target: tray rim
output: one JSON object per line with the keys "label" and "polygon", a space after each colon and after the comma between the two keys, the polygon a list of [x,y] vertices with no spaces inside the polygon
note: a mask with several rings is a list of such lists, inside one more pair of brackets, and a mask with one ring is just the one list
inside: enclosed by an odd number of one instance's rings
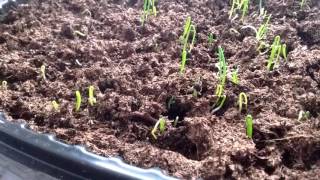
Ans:
{"label": "tray rim", "polygon": [[[87,151],[85,147],[77,145],[69,145],[64,143],[51,134],[40,134],[29,129],[27,123],[16,123],[6,120],[4,113],[0,111],[0,148],[5,146],[8,150],[4,152],[9,153],[13,151],[18,154],[22,153],[30,158],[35,160],[37,162],[20,162],[27,166],[36,163],[45,164],[52,166],[53,170],[46,172],[60,179],[62,175],[57,175],[57,170],[63,170],[65,175],[66,176],[70,176],[81,179],[90,179],[94,176],[94,179],[104,179],[112,177],[112,179],[148,179],[171,180],[176,179],[163,174],[159,168],[144,169],[127,164],[117,157],[103,157]],[[35,167],[38,171],[46,171],[43,169]],[[62,168],[61,166],[68,164]]]}

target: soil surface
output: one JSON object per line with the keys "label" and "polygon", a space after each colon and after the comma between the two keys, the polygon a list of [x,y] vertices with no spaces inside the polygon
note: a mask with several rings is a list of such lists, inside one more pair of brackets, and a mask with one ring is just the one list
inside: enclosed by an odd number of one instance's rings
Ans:
{"label": "soil surface", "polygon": [[[140,21],[143,0],[30,0],[30,3],[12,9],[0,25],[0,81],[7,80],[7,87],[0,90],[0,110],[5,112],[10,120],[24,119],[35,132],[52,133],[67,143],[84,145],[91,151],[104,156],[121,156],[127,163],[144,168],[158,167],[171,176],[183,179],[220,179],[320,179],[320,4],[318,0],[309,0],[305,6],[301,9],[298,0],[266,0],[265,7],[272,16],[266,42],[271,43],[276,35],[280,35],[282,43],[286,43],[288,48],[288,61],[282,61],[272,73],[265,67],[269,55],[257,53],[258,44],[252,30],[242,26],[249,25],[258,28],[263,20],[257,16],[259,9],[256,3],[251,2],[249,14],[243,23],[238,18],[232,21],[228,19],[229,3],[224,0],[158,0],[158,16],[149,16],[143,27]],[[239,66],[240,85],[235,85],[228,81],[226,87],[227,101],[221,110],[214,114],[210,113],[211,107],[217,98],[214,94],[218,83],[217,52],[218,45],[224,48],[229,70]],[[182,48],[179,37],[182,33],[185,19],[190,14],[197,30],[196,44],[189,55],[184,76],[179,73],[179,66]],[[179,117],[177,127],[169,122],[166,131],[154,140],[149,132],[161,115],[170,120]],[[245,91],[249,99],[247,112],[239,113],[237,105],[238,94]],[[246,137],[245,114],[251,114],[254,119],[253,140]],[[94,85],[97,104],[92,107],[87,104],[88,95],[87,90],[90,85]],[[75,112],[75,90],[81,91],[83,103],[79,112]],[[298,115],[301,110],[310,112],[310,119],[298,121]],[[208,33],[212,33],[217,37],[213,44],[208,44]],[[40,75],[40,68],[44,64],[46,68],[46,81]],[[54,112],[51,103],[55,99],[60,105],[59,110]],[[199,93],[196,98],[193,94],[195,88]]]}

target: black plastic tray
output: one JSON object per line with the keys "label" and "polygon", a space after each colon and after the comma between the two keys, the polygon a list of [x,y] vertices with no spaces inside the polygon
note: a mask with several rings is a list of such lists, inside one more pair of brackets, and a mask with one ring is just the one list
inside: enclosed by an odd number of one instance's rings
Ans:
{"label": "black plastic tray", "polygon": [[149,179],[147,180],[154,179],[164,180],[175,179],[165,175],[158,169],[143,169],[128,165],[118,158],[105,158],[86,151],[84,147],[65,144],[56,140],[54,136],[46,134],[39,134],[29,130],[25,124],[17,124],[7,121],[2,113],[0,113],[0,154],[1,154],[31,168],[45,173],[59,179]]}

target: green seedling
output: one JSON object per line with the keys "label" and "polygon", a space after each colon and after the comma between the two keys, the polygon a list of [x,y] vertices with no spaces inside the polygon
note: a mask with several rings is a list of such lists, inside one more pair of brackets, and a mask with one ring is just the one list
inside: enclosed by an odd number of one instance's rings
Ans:
{"label": "green seedling", "polygon": [[267,14],[267,11],[265,10],[264,5],[265,4],[264,1],[266,0],[259,0],[259,17],[262,17],[262,19],[266,19],[265,18]]}
{"label": "green seedling", "polygon": [[3,90],[7,90],[7,81],[2,81],[1,86],[1,87]]}
{"label": "green seedling", "polygon": [[229,19],[231,19],[233,15],[233,14],[236,10],[239,5],[240,1],[241,0],[232,0],[232,4],[231,9],[229,12]]}
{"label": "green seedling", "polygon": [[155,3],[155,0],[144,0],[143,9],[143,14],[141,20],[143,26],[146,19],[147,21],[148,16],[151,14],[153,14],[155,16],[157,15],[157,11]]}
{"label": "green seedling", "polygon": [[224,87],[220,84],[219,84],[216,89],[215,94],[217,97],[221,97],[223,95],[224,91]]}
{"label": "green seedling", "polygon": [[187,36],[191,35],[190,34],[190,29],[192,24],[191,22],[191,18],[192,17],[188,16],[185,22],[184,29],[182,36],[180,36],[180,40],[183,45],[187,44],[188,40]]}
{"label": "green seedling", "polygon": [[210,33],[208,36],[208,44],[211,46],[215,40],[215,38],[213,34],[214,33]]}
{"label": "green seedling", "polygon": [[199,92],[195,89],[193,88],[192,96],[195,98],[199,97],[197,96],[202,94],[199,93],[201,92]]}
{"label": "green seedling", "polygon": [[254,27],[250,25],[243,26],[241,29],[243,29],[247,28],[251,29],[255,32],[256,36],[256,40],[258,41],[259,45],[257,50],[259,51],[263,48],[267,46],[268,46],[265,41],[268,30],[269,23],[271,18],[271,16],[270,14],[267,18],[263,17],[264,21],[260,26],[258,29],[258,30]]}
{"label": "green seedling", "polygon": [[193,48],[195,43],[196,32],[196,28],[193,24],[191,27],[193,35],[191,40],[191,44],[190,44],[188,52],[190,53]]}
{"label": "green seedling", "polygon": [[282,55],[285,60],[287,60],[287,48],[286,44],[282,44],[281,49]]}
{"label": "green seedling", "polygon": [[222,108],[224,104],[226,99],[226,95],[223,95],[224,91],[224,86],[220,84],[219,84],[216,89],[215,94],[218,98],[216,102],[212,107],[213,107],[213,111],[212,109],[211,112],[212,114],[218,111]]}
{"label": "green seedling", "polygon": [[245,119],[246,123],[246,134],[251,140],[253,136],[253,119],[251,115],[247,115]]}
{"label": "green seedling", "polygon": [[310,112],[308,111],[302,111],[302,110],[299,112],[298,121],[306,120],[310,118]]}
{"label": "green seedling", "polygon": [[94,87],[93,86],[89,86],[88,91],[88,101],[90,105],[90,106],[94,106],[94,105],[96,102],[96,98],[94,96]]}
{"label": "green seedling", "polygon": [[185,71],[185,67],[187,59],[187,52],[184,48],[182,52],[182,57],[180,67],[180,72],[182,75]]}
{"label": "green seedling", "polygon": [[263,8],[261,9],[260,10],[259,17],[263,19],[265,19],[265,18],[267,15],[267,11]]}
{"label": "green seedling", "polygon": [[[192,48],[194,47],[196,35],[196,30],[195,25],[193,25],[191,21],[191,17],[189,17],[191,16],[187,17],[187,19],[185,23],[183,35],[179,38],[182,40],[183,45],[183,49],[189,52],[191,52]],[[191,43],[189,43],[190,39],[190,33],[192,33]]]}
{"label": "green seedling", "polygon": [[266,37],[266,36],[268,29],[269,22],[272,15],[269,15],[268,17],[264,22],[259,28],[256,34],[256,38],[259,43],[260,41],[265,39]]}
{"label": "green seedling", "polygon": [[[265,54],[269,51],[270,45],[267,43],[263,41],[260,41],[260,43],[257,49],[257,50],[261,55]],[[265,49],[265,51],[261,51],[264,49]]]}
{"label": "green seedling", "polygon": [[244,21],[244,18],[247,13],[249,8],[249,4],[250,0],[232,0],[232,4],[231,9],[229,12],[229,19],[231,19],[234,13],[238,12],[236,11],[241,11],[242,15],[241,16],[241,20]]}
{"label": "green seedling", "polygon": [[160,133],[163,133],[165,131],[166,123],[165,119],[162,119],[159,124],[159,129]]}
{"label": "green seedling", "polygon": [[231,74],[231,79],[232,83],[234,83],[236,85],[240,84],[239,83],[238,72],[238,68],[236,68],[236,70],[235,68]]}
{"label": "green seedling", "polygon": [[75,96],[76,94],[76,99],[75,110],[78,111],[80,110],[82,100],[80,91],[76,91]]}
{"label": "green seedling", "polygon": [[271,46],[271,52],[270,56],[268,60],[267,69],[270,71],[272,71],[275,65],[277,65],[279,61],[280,55],[282,52],[282,56],[286,59],[287,58],[286,49],[286,45],[280,43],[280,36],[276,36],[272,45]]}
{"label": "green seedling", "polygon": [[305,3],[305,0],[301,0],[300,5],[301,9],[304,5]]}
{"label": "green seedling", "polygon": [[219,61],[218,65],[219,73],[218,71],[219,81],[220,81],[219,84],[216,89],[215,94],[218,98],[216,102],[213,106],[214,109],[211,112],[211,113],[215,113],[216,112],[222,108],[226,100],[226,95],[224,95],[224,89],[226,81],[227,75],[227,64],[225,58],[223,49],[219,46],[218,49],[218,57]]}
{"label": "green seedling", "polygon": [[264,1],[266,0],[259,0],[259,17],[262,17],[262,19],[266,19],[265,18],[267,14],[267,12],[264,7],[265,2]]}
{"label": "green seedling", "polygon": [[166,124],[166,120],[164,118],[160,118],[156,123],[154,127],[151,132],[151,136],[152,135],[154,139],[158,139],[157,138],[156,132],[158,131],[158,128],[161,135],[165,130]]}
{"label": "green seedling", "polygon": [[46,80],[46,74],[45,73],[46,69],[45,65],[42,65],[40,68],[40,75],[43,80]]}
{"label": "green seedling", "polygon": [[[182,35],[180,38],[181,41],[183,45],[182,54],[181,62],[180,67],[180,72],[182,75],[185,71],[185,67],[187,59],[187,54],[189,51],[189,54],[194,46],[196,33],[196,29],[194,25],[193,25],[191,21],[191,17],[189,16],[186,21],[184,26],[184,30]],[[192,36],[191,43],[189,43],[190,34],[192,31]]]}
{"label": "green seedling", "polygon": [[213,107],[217,107],[212,110],[211,111],[212,115],[213,114],[218,111],[222,108],[226,100],[226,95],[223,95],[219,97],[217,101]]}
{"label": "green seedling", "polygon": [[242,0],[241,7],[242,15],[241,20],[244,21],[244,18],[248,11],[249,7],[249,0]]}
{"label": "green seedling", "polygon": [[261,54],[261,49],[266,48],[264,47],[269,47],[269,46],[265,41],[267,33],[270,20],[270,19],[272,15],[269,15],[265,21],[265,16],[264,19],[264,23],[261,25],[256,33],[256,38],[259,44],[257,51],[259,51]]}
{"label": "green seedling", "polygon": [[269,71],[273,70],[273,68],[276,62],[277,62],[281,51],[280,36],[276,36],[273,43],[271,47],[271,52],[268,62],[267,67]]}
{"label": "green seedling", "polygon": [[219,71],[218,76],[219,74],[220,86],[221,84],[224,88],[226,82],[227,72],[227,65],[224,54],[224,51],[219,45],[218,50],[218,55],[219,63],[218,67]]}
{"label": "green seedling", "polygon": [[259,0],[259,12],[260,12],[259,16],[267,15],[265,14],[266,12],[263,6],[262,1],[263,0]]}
{"label": "green seedling", "polygon": [[241,113],[243,109],[243,105],[245,105],[245,110],[247,110],[248,103],[248,99],[246,94],[243,92],[242,91],[239,95],[238,102],[239,108],[239,112]]}
{"label": "green seedling", "polygon": [[56,102],[55,100],[51,102],[53,110],[57,112],[58,110],[59,112],[59,103],[58,105],[57,100]]}

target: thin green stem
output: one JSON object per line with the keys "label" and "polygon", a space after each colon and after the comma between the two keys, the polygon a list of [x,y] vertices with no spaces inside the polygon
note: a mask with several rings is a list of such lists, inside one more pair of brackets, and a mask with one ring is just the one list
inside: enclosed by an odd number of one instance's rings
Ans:
{"label": "thin green stem", "polygon": [[246,123],[246,133],[249,138],[252,139],[253,135],[253,119],[251,115],[247,115],[245,119]]}

